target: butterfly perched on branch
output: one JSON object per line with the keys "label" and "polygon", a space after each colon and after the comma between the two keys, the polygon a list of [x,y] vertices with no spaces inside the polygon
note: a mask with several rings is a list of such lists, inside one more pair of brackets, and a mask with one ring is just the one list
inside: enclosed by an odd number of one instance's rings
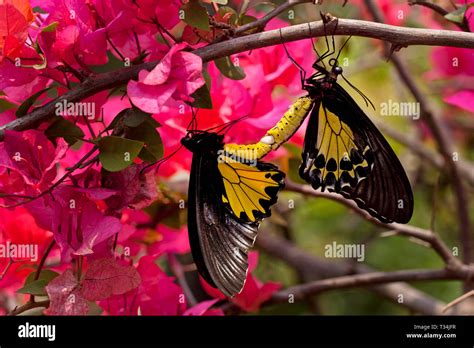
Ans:
{"label": "butterfly perched on branch", "polygon": [[[413,211],[413,195],[408,178],[399,160],[384,137],[354,100],[337,81],[339,75],[363,97],[367,105],[374,104],[343,76],[343,69],[338,63],[339,56],[348,39],[341,48],[336,56],[329,59],[329,69],[323,61],[336,53],[333,35],[331,49],[326,35],[327,50],[312,64],[316,72],[307,78],[304,70],[288,55],[294,64],[300,69],[302,86],[308,95],[299,98],[275,125],[258,143],[249,145],[226,144],[229,152],[246,151],[255,151],[261,159],[269,152],[276,149],[293,135],[309,114],[309,120],[306,130],[299,176],[317,190],[333,192],[355,201],[359,207],[383,222],[392,222],[407,223],[411,218]],[[326,26],[330,21],[335,33],[337,26],[337,19],[329,15],[321,15]]]}

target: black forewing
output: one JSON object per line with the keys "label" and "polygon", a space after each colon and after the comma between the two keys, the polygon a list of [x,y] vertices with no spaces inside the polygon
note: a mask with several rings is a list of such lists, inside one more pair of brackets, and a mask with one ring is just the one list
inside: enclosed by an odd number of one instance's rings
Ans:
{"label": "black forewing", "polygon": [[222,179],[218,170],[216,157],[206,154],[194,153],[190,178],[189,188],[188,231],[193,257],[199,272],[206,281],[211,285],[218,288],[227,296],[233,296],[241,291],[244,285],[248,268],[248,250],[253,246],[257,233],[258,223],[245,222],[235,217],[222,202],[222,195],[224,191]]}
{"label": "black forewing", "polygon": [[[317,102],[311,114],[306,133],[303,154],[303,162],[316,147],[318,130],[318,117],[319,107],[324,107],[336,115],[348,125],[354,134],[355,141],[361,150],[368,144],[373,157],[371,161],[373,165],[366,178],[354,186],[348,185],[335,190],[345,197],[354,200],[359,207],[367,211],[382,222],[396,222],[405,223],[409,221],[413,212],[413,195],[409,181],[399,160],[384,137],[347,92],[335,82],[332,89],[326,90],[320,102]],[[311,179],[307,176],[302,179],[309,180]]]}

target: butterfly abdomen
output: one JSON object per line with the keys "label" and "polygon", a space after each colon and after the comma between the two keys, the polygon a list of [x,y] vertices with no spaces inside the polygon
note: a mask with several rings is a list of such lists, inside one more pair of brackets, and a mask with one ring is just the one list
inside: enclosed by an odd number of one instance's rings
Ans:
{"label": "butterfly abdomen", "polygon": [[287,112],[283,116],[276,124],[275,126],[268,130],[258,143],[246,145],[232,144],[226,144],[224,147],[224,151],[231,155],[243,154],[247,158],[252,157],[253,161],[263,157],[273,150],[277,149],[291,137],[295,133],[309,113],[314,103],[314,99],[309,96],[304,96],[297,99],[295,103],[291,105]]}

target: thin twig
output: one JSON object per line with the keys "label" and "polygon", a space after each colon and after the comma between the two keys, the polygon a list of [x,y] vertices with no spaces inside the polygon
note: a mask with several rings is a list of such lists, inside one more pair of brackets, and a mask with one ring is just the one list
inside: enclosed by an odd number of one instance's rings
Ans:
{"label": "thin twig", "polygon": [[[412,152],[436,168],[442,171],[446,169],[444,158],[437,152],[429,148],[421,142],[413,137],[410,137],[403,133],[389,126],[385,123],[375,121],[378,128],[395,140],[409,148]],[[470,183],[470,185],[474,185],[474,164],[462,158],[458,158],[458,165],[459,169],[462,173],[462,177]]]}
{"label": "thin twig", "polygon": [[453,255],[451,251],[437,235],[431,231],[405,224],[393,223],[388,224],[383,223],[369,215],[366,211],[360,209],[354,201],[346,199],[340,195],[335,193],[323,192],[315,191],[310,185],[302,185],[287,181],[285,185],[285,190],[301,193],[308,196],[321,197],[327,198],[342,204],[348,207],[368,221],[374,224],[382,227],[388,230],[394,231],[398,234],[415,238],[421,240],[430,244],[437,253],[444,261],[449,269],[455,269],[463,272],[468,277],[469,270],[468,266],[464,265]]}
{"label": "thin twig", "polygon": [[8,271],[14,262],[12,258],[10,256],[8,263],[5,267],[1,274],[0,275],[0,281],[3,280],[3,279],[6,275]]}
{"label": "thin twig", "polygon": [[[85,161],[99,148],[95,145],[91,150],[78,161],[74,166],[66,168],[66,173],[46,190],[42,192],[35,196],[31,196],[27,197],[24,201],[20,202],[10,205],[0,205],[0,207],[7,208],[11,208],[15,207],[29,203],[46,195],[50,193],[62,183],[69,177],[70,177],[75,170],[80,168],[84,161]],[[21,198],[26,196],[20,195],[16,198]],[[10,194],[9,197],[13,197]]]}
{"label": "thin twig", "polygon": [[442,312],[445,312],[450,308],[454,306],[472,296],[474,296],[474,290],[469,291],[469,292],[464,294],[446,305],[442,310]]}
{"label": "thin twig", "polygon": [[34,302],[30,301],[26,302],[23,306],[16,307],[7,315],[11,316],[15,316],[32,309],[37,308],[42,308],[40,307],[48,308],[50,304],[50,300],[46,300],[42,301]]}
{"label": "thin twig", "polygon": [[330,290],[347,288],[362,287],[397,282],[431,280],[444,280],[448,279],[455,280],[460,280],[459,276],[443,269],[439,270],[429,270],[421,269],[411,270],[412,269],[389,272],[376,272],[338,277],[334,278],[319,280],[303,284],[290,287],[273,295],[272,302],[288,302],[289,299],[300,300],[311,295]]}
{"label": "thin twig", "polygon": [[[434,3],[429,2],[425,0],[411,0],[407,3],[411,6],[416,5],[427,7],[437,13],[443,17],[450,13],[445,9],[438,5]],[[467,22],[465,16],[462,23],[450,22],[456,25],[462,30],[466,32],[470,32],[469,23]]]}
{"label": "thin twig", "polygon": [[288,0],[275,8],[262,17],[254,21],[239,27],[234,32],[234,36],[241,36],[249,33],[255,31],[262,31],[268,23],[270,21],[285,11],[296,5],[305,3],[309,3],[314,2],[311,0]]}
{"label": "thin twig", "polygon": [[[48,256],[55,244],[55,239],[53,238],[51,242],[49,244],[47,248],[43,254],[37,269],[34,276],[34,281],[38,280],[45,263]],[[35,297],[34,295],[30,295],[30,301],[33,302],[35,301]]]}
{"label": "thin twig", "polygon": [[183,268],[180,262],[177,259],[175,254],[169,253],[168,256],[168,262],[174,275],[175,275],[177,279],[179,284],[183,290],[185,296],[191,308],[198,303],[193,293],[186,280]]}
{"label": "thin twig", "polygon": [[54,237],[53,239],[49,244],[42,257],[39,264],[34,277],[34,280],[38,280],[40,276],[42,270],[48,256],[55,244],[55,242]]}

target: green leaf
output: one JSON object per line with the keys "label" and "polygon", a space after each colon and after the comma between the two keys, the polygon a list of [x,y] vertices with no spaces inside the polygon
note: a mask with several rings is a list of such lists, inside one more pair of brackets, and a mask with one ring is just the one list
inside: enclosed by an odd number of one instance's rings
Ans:
{"label": "green leaf", "polygon": [[246,75],[245,74],[242,68],[233,64],[230,58],[231,57],[223,57],[225,58],[220,58],[215,60],[215,63],[220,72],[225,76],[231,79],[235,80],[239,80],[244,79]]}
{"label": "green leaf", "polygon": [[129,111],[131,109],[125,109],[121,111],[114,117],[114,118],[110,124],[106,127],[104,131],[108,131],[113,129],[118,126],[119,123],[124,121],[123,120],[123,119]]}
{"label": "green leaf", "polygon": [[458,23],[460,24],[464,23],[465,18],[465,14],[468,8],[474,6],[474,3],[470,3],[469,5],[464,5],[453,11],[449,13],[444,16],[446,19],[454,23]]}
{"label": "green leaf", "polygon": [[149,114],[135,107],[131,108],[125,109],[118,113],[110,124],[106,127],[106,131],[114,129],[118,127],[126,126],[129,127],[136,127],[146,121],[151,127],[156,128],[161,126],[156,120],[152,118],[151,114]]}
{"label": "green leaf", "polygon": [[31,96],[22,103],[17,110],[16,113],[17,118],[21,118],[27,114],[29,109],[42,94],[50,89],[52,87],[48,87],[44,89],[43,89],[36,93]]}
{"label": "green leaf", "polygon": [[200,5],[199,1],[195,0],[192,0],[187,3],[183,5],[181,9],[184,11],[184,17],[183,21],[188,24],[196,28],[208,31],[210,31],[208,14],[205,8]]}
{"label": "green leaf", "polygon": [[244,25],[246,24],[251,23],[257,20],[257,18],[253,16],[247,15],[241,15],[239,19],[239,23],[240,25]]}
{"label": "green leaf", "polygon": [[160,127],[160,124],[155,120],[153,118],[150,114],[143,111],[135,107],[129,109],[124,118],[124,125],[128,126],[129,127],[136,127],[140,125],[145,122],[147,122],[149,126],[151,126],[154,128]]}
{"label": "green leaf", "polygon": [[21,289],[17,290],[18,293],[29,294],[37,296],[47,296],[47,292],[46,292],[45,288],[48,283],[49,282],[43,279],[39,279],[23,286]]}
{"label": "green leaf", "polygon": [[[48,282],[59,276],[59,273],[56,272],[48,269],[42,269],[38,278],[39,279],[47,280]],[[27,277],[25,281],[25,285],[34,281],[34,278],[36,274],[36,271],[32,272],[27,276]]]}
{"label": "green leaf", "polygon": [[42,9],[40,8],[42,7],[37,6],[32,9],[34,13],[47,14],[47,12]]}
{"label": "green leaf", "polygon": [[98,65],[92,66],[90,67],[93,72],[98,73],[104,73],[113,71],[121,69],[125,67],[125,62],[118,58],[112,53],[109,50],[107,53],[107,63],[102,65]]}
{"label": "green leaf", "polygon": [[60,22],[55,21],[51,23],[47,26],[42,29],[42,32],[54,32],[56,29],[59,23]]}
{"label": "green leaf", "polygon": [[37,296],[47,296],[47,292],[46,292],[45,288],[48,283],[60,274],[51,270],[42,270],[37,280],[34,279],[37,272],[30,273],[26,279],[24,285],[21,289],[17,290],[18,293],[29,294]]}
{"label": "green leaf", "polygon": [[211,78],[210,77],[209,73],[207,71],[203,71],[203,76],[206,82],[204,85],[194,92],[194,93],[190,96],[195,100],[189,104],[197,108],[209,109],[213,109],[212,99],[210,95]]}
{"label": "green leaf", "polygon": [[144,161],[150,163],[155,162],[163,157],[163,144],[160,135],[152,125],[148,122],[144,122],[138,126],[127,130],[127,138],[143,142],[144,145],[140,152],[138,156]]}
{"label": "green leaf", "polygon": [[223,6],[219,8],[218,12],[220,16],[224,17],[226,14],[231,13],[231,15],[229,19],[229,23],[232,24],[237,25],[238,15],[236,11],[232,8],[228,6]]}
{"label": "green leaf", "polygon": [[228,4],[228,0],[211,0],[212,2],[223,5],[227,5]]}
{"label": "green leaf", "polygon": [[0,113],[4,113],[3,112],[17,107],[17,105],[6,100],[7,99],[0,98]]}
{"label": "green leaf", "polygon": [[59,137],[64,138],[66,142],[70,145],[74,144],[80,139],[84,137],[84,132],[76,125],[72,122],[61,117],[57,117],[57,119],[46,129],[45,134],[51,141]]}
{"label": "green leaf", "polygon": [[116,172],[124,169],[129,166],[141,151],[144,145],[144,142],[113,136],[107,136],[99,140],[99,152],[100,150],[99,159],[103,166],[107,171]]}

